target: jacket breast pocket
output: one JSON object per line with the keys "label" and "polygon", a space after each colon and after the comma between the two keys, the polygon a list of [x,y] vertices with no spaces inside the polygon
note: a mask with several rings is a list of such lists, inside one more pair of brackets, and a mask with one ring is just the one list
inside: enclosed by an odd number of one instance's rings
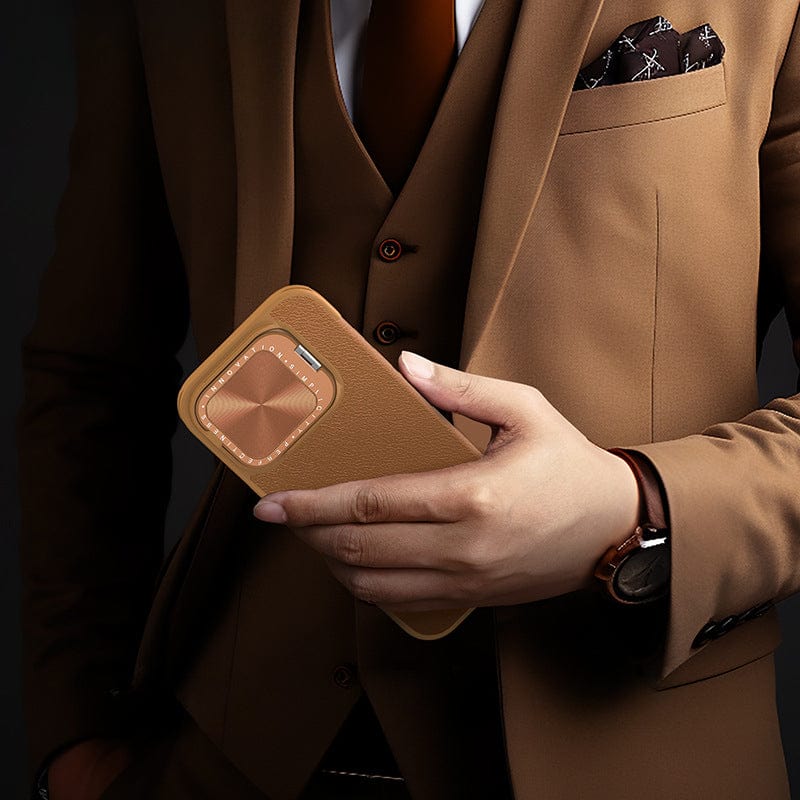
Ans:
{"label": "jacket breast pocket", "polygon": [[592,89],[572,90],[560,131],[560,135],[565,135],[603,130],[651,122],[695,113],[723,105],[727,100],[725,69],[725,60],[716,65],[685,73],[647,80],[608,85]]}

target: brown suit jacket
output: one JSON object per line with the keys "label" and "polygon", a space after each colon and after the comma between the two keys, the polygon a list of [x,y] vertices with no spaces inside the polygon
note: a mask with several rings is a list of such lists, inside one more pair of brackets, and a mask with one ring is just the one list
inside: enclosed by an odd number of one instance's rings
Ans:
{"label": "brown suit jacket", "polygon": [[[593,626],[593,606],[579,595],[496,611],[508,762],[518,797],[639,796],[645,784],[651,796],[781,797],[787,792],[774,704],[772,653],[779,640],[776,613],[750,613],[800,588],[800,394],[758,407],[756,368],[764,331],[785,306],[800,363],[800,40],[796,1],[769,0],[756,26],[748,2],[579,0],[566,4],[523,0],[495,123],[464,322],[460,368],[535,385],[586,435],[601,446],[630,446],[651,458],[666,488],[672,527],[673,576],[668,621],[659,658],[651,667],[623,659],[604,637],[621,646],[637,628],[624,618]],[[26,399],[19,419],[26,681],[32,763],[67,741],[113,731],[120,723],[115,688],[127,684],[159,570],[179,374],[174,357],[190,320],[202,358],[268,293],[288,282],[292,237],[292,63],[298,1],[204,0],[188,8],[171,0],[123,2],[84,2],[78,22],[78,119],[71,145],[71,176],[57,220],[57,250],[43,282],[37,323],[24,344]],[[575,76],[630,22],[658,14],[683,31],[708,20],[727,45],[723,63],[691,74],[572,92]],[[692,647],[705,624],[730,617],[723,636]],[[456,423],[479,444],[488,431],[459,417]],[[499,355],[490,345],[499,339],[513,343]],[[425,735],[409,720],[407,737]],[[642,755],[617,763],[631,747]]]}

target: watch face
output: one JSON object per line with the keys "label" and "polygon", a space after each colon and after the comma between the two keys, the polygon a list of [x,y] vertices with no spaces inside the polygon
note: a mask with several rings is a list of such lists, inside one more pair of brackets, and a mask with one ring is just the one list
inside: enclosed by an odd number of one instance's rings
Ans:
{"label": "watch face", "polygon": [[334,380],[317,360],[285,331],[272,330],[262,334],[235,358],[201,393],[195,403],[195,415],[202,426],[227,450],[245,464],[257,466],[271,462],[298,440],[324,413],[334,398]]}
{"label": "watch face", "polygon": [[658,599],[666,594],[670,580],[670,548],[668,544],[653,547],[636,549],[627,556],[617,568],[613,579],[614,591],[625,600],[636,602],[644,602]]}

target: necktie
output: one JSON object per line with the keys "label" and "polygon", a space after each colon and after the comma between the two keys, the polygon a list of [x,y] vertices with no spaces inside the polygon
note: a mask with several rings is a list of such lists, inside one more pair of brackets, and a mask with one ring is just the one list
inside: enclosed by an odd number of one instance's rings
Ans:
{"label": "necktie", "polygon": [[411,170],[435,115],[457,55],[455,45],[454,0],[373,0],[363,39],[363,77],[355,112],[355,124],[363,143],[392,191],[398,193]]}

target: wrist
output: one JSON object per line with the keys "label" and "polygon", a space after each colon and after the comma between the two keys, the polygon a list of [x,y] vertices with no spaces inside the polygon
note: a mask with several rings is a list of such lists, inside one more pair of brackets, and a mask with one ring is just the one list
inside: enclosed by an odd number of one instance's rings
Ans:
{"label": "wrist", "polygon": [[632,535],[636,529],[644,507],[638,482],[630,466],[620,457],[598,446],[597,453],[601,461],[595,474],[599,479],[595,485],[600,495],[586,529],[591,532],[585,541],[586,571],[582,573],[580,584],[582,588],[597,589],[597,583],[594,571],[599,560],[607,551]]}
{"label": "wrist", "polygon": [[639,482],[631,466],[619,455],[607,450],[603,451],[609,455],[608,468],[612,476],[612,484],[614,488],[612,507],[612,522],[607,540],[604,544],[606,548],[619,543],[633,534],[643,517],[645,511],[644,500]]}

